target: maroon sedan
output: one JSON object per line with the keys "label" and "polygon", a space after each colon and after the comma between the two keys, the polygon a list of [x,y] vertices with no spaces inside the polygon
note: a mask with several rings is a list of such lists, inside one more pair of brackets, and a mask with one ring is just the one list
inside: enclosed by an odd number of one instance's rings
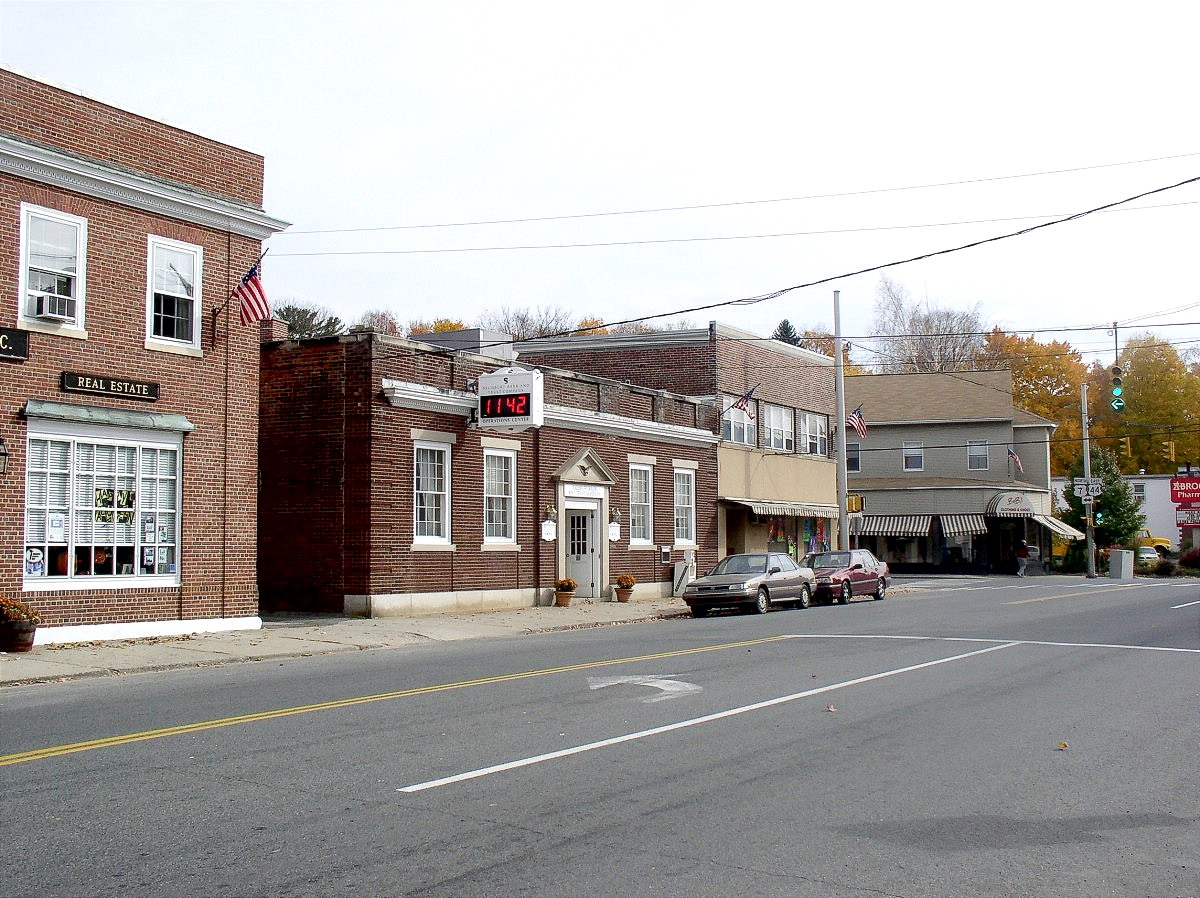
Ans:
{"label": "maroon sedan", "polygon": [[871,595],[877,600],[885,598],[890,572],[888,565],[874,556],[870,551],[863,549],[812,553],[805,557],[802,564],[813,569],[816,579],[814,598],[822,598],[846,604],[856,595]]}

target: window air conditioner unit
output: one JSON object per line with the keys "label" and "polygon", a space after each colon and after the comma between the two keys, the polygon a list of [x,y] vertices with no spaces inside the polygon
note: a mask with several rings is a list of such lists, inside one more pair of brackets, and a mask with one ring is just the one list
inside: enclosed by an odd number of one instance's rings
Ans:
{"label": "window air conditioner unit", "polygon": [[73,298],[37,292],[30,293],[34,301],[34,317],[58,321],[71,321],[75,319],[75,302]]}

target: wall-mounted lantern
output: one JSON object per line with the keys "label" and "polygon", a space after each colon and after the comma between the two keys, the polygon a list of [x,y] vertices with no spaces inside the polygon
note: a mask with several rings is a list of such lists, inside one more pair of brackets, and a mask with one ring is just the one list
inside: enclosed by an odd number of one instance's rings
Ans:
{"label": "wall-mounted lantern", "polygon": [[0,435],[0,475],[6,474],[8,462],[10,454],[5,439]]}

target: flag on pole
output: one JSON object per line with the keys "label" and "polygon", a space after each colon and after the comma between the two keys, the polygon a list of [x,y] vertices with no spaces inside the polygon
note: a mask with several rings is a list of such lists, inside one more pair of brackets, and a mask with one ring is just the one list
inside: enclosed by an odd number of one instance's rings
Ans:
{"label": "flag on pole", "polygon": [[234,290],[232,295],[240,300],[240,322],[245,325],[269,318],[271,314],[271,309],[260,279],[259,262],[256,262],[242,279],[240,284]]}
{"label": "flag on pole", "polygon": [[847,418],[847,424],[853,428],[861,439],[865,439],[867,435],[867,424],[862,413],[861,403]]}
{"label": "flag on pole", "polygon": [[744,412],[750,420],[755,420],[755,413],[750,405],[751,399],[758,385],[755,385],[744,395],[730,405],[730,409],[738,409]]}
{"label": "flag on pole", "polygon": [[1023,473],[1023,466],[1020,458],[1011,445],[1007,448],[1007,457],[1015,464],[1016,468],[1019,472]]}

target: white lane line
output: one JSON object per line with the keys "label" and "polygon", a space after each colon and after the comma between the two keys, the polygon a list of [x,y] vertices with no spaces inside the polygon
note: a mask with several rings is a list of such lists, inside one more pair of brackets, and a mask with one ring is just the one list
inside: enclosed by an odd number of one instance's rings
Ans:
{"label": "white lane line", "polygon": [[1173,606],[1171,606],[1171,610],[1175,610],[1190,607],[1196,605],[1200,605],[1200,600],[1195,601]]}
{"label": "white lane line", "polygon": [[446,777],[398,788],[397,792],[414,793],[549,761],[724,719],[760,710],[839,689],[973,657],[1012,647],[1019,643],[1005,643],[966,653],[882,672],[714,713],[674,723],[538,755],[515,760]]}
{"label": "white lane line", "polygon": [[1174,653],[1200,654],[1200,648],[1184,648],[1180,647],[1068,642],[1026,640],[1007,640],[979,637],[950,637],[911,635],[863,634],[787,634],[786,639],[864,639],[990,643],[1004,642],[1008,645],[1120,649]]}

